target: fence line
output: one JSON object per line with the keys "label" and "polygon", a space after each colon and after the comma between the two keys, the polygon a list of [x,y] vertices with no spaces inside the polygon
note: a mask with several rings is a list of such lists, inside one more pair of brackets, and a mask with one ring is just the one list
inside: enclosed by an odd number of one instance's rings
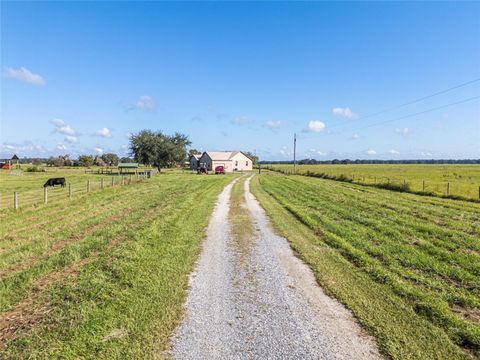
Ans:
{"label": "fence line", "polygon": [[[50,192],[48,187],[43,187],[43,204],[53,203],[58,200],[71,199],[77,196],[89,193],[94,190],[102,190],[116,186],[128,185],[142,182],[149,177],[145,173],[145,175],[138,176],[133,180],[130,174],[128,181],[124,181],[124,176],[122,176],[121,182],[116,183],[114,177],[112,177],[111,186],[105,186],[104,177],[101,178],[98,187],[97,187],[88,179],[82,190],[82,186],[80,182],[73,184],[68,182],[67,192],[54,191]],[[13,191],[13,205],[11,195],[4,195],[0,196],[0,210],[11,208],[18,209],[21,207],[42,204],[42,197],[41,192],[32,194],[27,190],[24,197],[19,191]],[[38,190],[32,190],[36,192]]]}
{"label": "fence line", "polygon": [[[437,181],[439,182],[433,181],[429,182],[425,180],[414,180],[400,179],[392,180],[388,177],[373,177],[373,182],[368,181],[369,178],[362,177],[354,174],[349,175],[347,174],[332,175],[325,173],[320,173],[307,171],[303,173],[296,172],[296,175],[321,178],[377,187],[382,188],[399,191],[419,194],[423,195],[440,196],[450,198],[456,198],[464,200],[476,201],[480,200],[480,185],[471,185],[468,192],[475,193],[475,190],[478,186],[478,198],[475,198],[475,195],[471,196],[454,194],[454,185],[449,181],[445,182]],[[293,172],[287,169],[281,169],[273,167],[264,166],[264,169],[281,173],[285,175],[294,175]],[[416,191],[411,188],[413,184],[421,182],[421,190]]]}

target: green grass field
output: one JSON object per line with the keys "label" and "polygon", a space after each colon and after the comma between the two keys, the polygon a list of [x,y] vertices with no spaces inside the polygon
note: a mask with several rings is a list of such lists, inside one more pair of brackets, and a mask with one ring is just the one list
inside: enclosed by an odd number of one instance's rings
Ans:
{"label": "green grass field", "polygon": [[[85,173],[85,168],[66,168],[45,167],[46,172],[30,172],[15,170],[10,171],[6,170],[0,170],[0,209],[4,209],[13,208],[13,193],[18,192],[19,207],[34,205],[43,203],[44,199],[44,192],[43,185],[47,179],[54,177],[66,177],[67,184],[72,184],[72,192],[74,197],[87,193],[87,182],[90,181],[90,190],[92,191],[100,189],[102,178],[105,187],[112,187],[112,179],[114,185],[120,185],[123,176],[115,175]],[[62,188],[57,186],[48,188],[48,197],[50,201],[56,201],[65,199],[69,197],[68,187]],[[135,175],[124,175],[125,184],[131,179],[132,183],[138,179]],[[90,171],[95,171],[99,168],[93,167]]]}
{"label": "green grass field", "polygon": [[3,210],[0,215],[0,352],[5,359],[40,358],[94,358],[98,359],[125,358],[159,358],[167,346],[169,337],[181,317],[188,281],[188,276],[198,255],[205,228],[217,196],[226,184],[232,180],[232,176],[197,176],[189,174],[174,173],[166,175],[158,175],[151,179],[127,186],[109,187],[72,200],[60,199],[47,205],[27,206],[18,210]]}
{"label": "green grass field", "polygon": [[[449,195],[465,197],[471,199],[479,199],[480,175],[480,165],[464,165],[448,164],[444,165],[434,164],[402,165],[378,164],[350,164],[348,165],[301,165],[297,166],[297,170],[298,174],[314,173],[318,174],[322,173],[332,176],[339,176],[344,175],[358,183],[372,184],[389,183],[401,185],[407,183],[412,191],[419,192],[429,192],[439,195],[447,195],[448,182],[449,184]],[[266,165],[277,169],[293,172],[293,165]]]}
{"label": "green grass field", "polygon": [[363,325],[376,337],[383,351],[394,359],[456,359],[480,356],[480,204],[396,192],[353,184],[299,176],[287,176],[268,172],[252,180],[252,189],[272,219],[279,232],[288,238],[293,248],[312,269],[323,288],[350,308]]}

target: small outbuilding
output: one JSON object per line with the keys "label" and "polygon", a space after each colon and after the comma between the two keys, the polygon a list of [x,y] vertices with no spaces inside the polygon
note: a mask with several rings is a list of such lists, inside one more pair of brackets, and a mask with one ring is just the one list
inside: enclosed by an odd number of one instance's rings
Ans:
{"label": "small outbuilding", "polygon": [[201,158],[201,154],[192,154],[189,159],[189,166],[191,170],[198,170],[199,166],[199,159]]}
{"label": "small outbuilding", "polygon": [[206,151],[202,155],[198,160],[197,165],[197,169],[204,169],[207,171],[213,171],[218,166],[223,166],[225,171],[225,172],[244,171],[251,171],[253,168],[253,163],[251,159],[241,151],[222,151],[218,152]]}
{"label": "small outbuilding", "polygon": [[138,163],[119,163],[118,165],[118,169],[120,174],[131,173],[136,173],[139,166]]}
{"label": "small outbuilding", "polygon": [[15,163],[17,168],[19,167],[19,159],[17,155],[15,154],[14,154],[11,159],[7,159],[5,160],[0,162],[0,169],[3,169],[10,170],[13,168],[13,164]]}

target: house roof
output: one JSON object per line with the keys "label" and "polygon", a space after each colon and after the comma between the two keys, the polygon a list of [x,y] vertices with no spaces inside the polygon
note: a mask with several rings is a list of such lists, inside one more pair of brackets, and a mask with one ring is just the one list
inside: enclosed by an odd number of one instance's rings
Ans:
{"label": "house roof", "polygon": [[138,168],[138,163],[119,163],[118,166],[118,168]]}
{"label": "house roof", "polygon": [[201,158],[202,154],[192,154],[190,157],[190,158],[193,157],[198,160]]}
{"label": "house roof", "polygon": [[18,156],[17,156],[15,153],[11,159],[12,160],[19,160]]}
{"label": "house roof", "polygon": [[247,157],[248,158],[245,154],[240,151],[207,151],[203,154],[207,154],[213,161],[228,161],[232,159],[235,156],[240,153]]}

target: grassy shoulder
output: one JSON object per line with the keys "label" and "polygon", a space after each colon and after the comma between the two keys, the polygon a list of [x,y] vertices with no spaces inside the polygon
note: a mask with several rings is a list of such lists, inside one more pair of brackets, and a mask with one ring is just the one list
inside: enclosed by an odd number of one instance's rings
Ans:
{"label": "grassy shoulder", "polygon": [[[181,318],[188,285],[188,276],[198,255],[206,226],[217,196],[232,177],[202,177],[191,175],[172,174],[167,176],[158,176],[144,183],[98,192],[75,202],[22,210],[4,216],[12,216],[19,228],[14,241],[5,241],[0,244],[8,257],[1,263],[3,271],[0,282],[2,305],[0,316],[0,326],[14,324],[14,331],[2,329],[0,343],[3,358],[159,358],[168,346],[169,337]],[[63,227],[48,216],[59,212],[66,221]],[[15,323],[19,316],[28,321]]]}
{"label": "grassy shoulder", "polygon": [[[376,262],[368,262],[367,254],[374,258],[375,250],[367,245],[354,242],[356,238],[380,242],[394,235],[381,228],[382,221],[388,224],[398,221],[403,230],[409,225],[400,217],[395,219],[392,214],[375,214],[373,208],[361,208],[380,190],[370,189],[367,195],[354,185],[340,191],[336,187],[347,186],[329,181],[303,178],[298,180],[278,175],[257,176],[252,180],[251,189],[271,218],[276,229],[287,238],[299,257],[312,268],[319,283],[326,291],[351,309],[360,322],[376,337],[382,351],[393,359],[455,359],[470,358],[469,354],[458,345],[458,333],[436,317],[436,313],[428,317],[429,304],[414,300],[406,294],[399,293],[401,289],[393,287],[390,279],[382,278],[380,273],[374,273]],[[384,191],[378,197],[390,196],[380,208],[401,214],[408,211],[406,200],[398,194]],[[429,211],[433,217],[438,216],[437,207],[414,198],[422,209]],[[383,262],[392,265],[390,271],[400,271],[401,266],[394,259],[388,258]],[[425,287],[444,286],[433,276]],[[412,271],[403,275],[412,276],[413,283],[420,280],[414,278],[416,265],[409,264]],[[468,335],[470,340],[475,341],[475,324],[465,330],[472,330]],[[308,188],[308,182],[321,183],[320,188]],[[426,227],[423,236],[435,229]],[[449,241],[456,240],[453,229]],[[384,251],[381,247],[376,254],[381,257]],[[376,219],[377,223],[368,222],[371,217]],[[398,249],[397,255],[401,257],[403,249]],[[438,293],[445,293],[447,288],[441,288]],[[440,233],[444,230],[439,225],[437,229]],[[459,241],[470,241],[459,236]],[[466,295],[460,290],[458,297]],[[402,230],[395,235],[402,237]],[[437,256],[446,255],[440,251]],[[454,224],[460,228],[465,225]],[[411,260],[407,258],[404,266]],[[419,218],[419,222],[427,222]],[[438,221],[448,221],[443,218]],[[436,269],[426,269],[432,272]],[[317,203],[317,199],[324,200]]]}

